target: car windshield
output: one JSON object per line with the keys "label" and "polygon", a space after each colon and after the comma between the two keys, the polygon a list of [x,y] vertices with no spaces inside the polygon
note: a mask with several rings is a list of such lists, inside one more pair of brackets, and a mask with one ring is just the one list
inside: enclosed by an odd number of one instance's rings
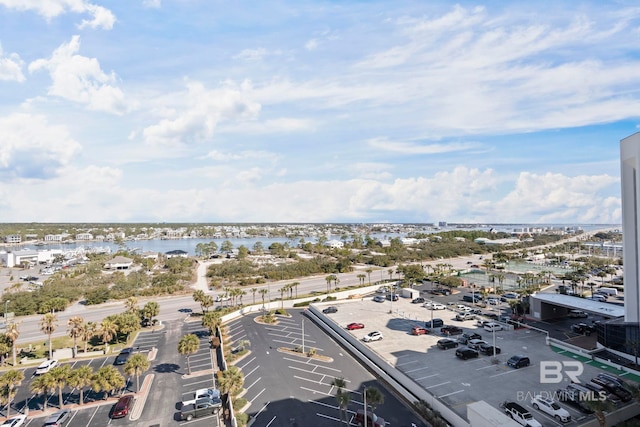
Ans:
{"label": "car windshield", "polygon": [[558,410],[561,409],[560,405],[558,403],[554,402],[552,404],[551,402],[551,406],[554,410]]}

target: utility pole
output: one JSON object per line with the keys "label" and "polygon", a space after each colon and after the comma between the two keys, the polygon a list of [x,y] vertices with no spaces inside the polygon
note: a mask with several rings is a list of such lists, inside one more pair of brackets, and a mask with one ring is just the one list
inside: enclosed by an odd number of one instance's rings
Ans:
{"label": "utility pole", "polygon": [[365,385],[363,390],[364,404],[364,427],[367,427],[367,412],[366,393],[366,387]]}
{"label": "utility pole", "polygon": [[302,319],[302,352],[304,355],[305,351],[305,343],[304,326],[304,319]]}

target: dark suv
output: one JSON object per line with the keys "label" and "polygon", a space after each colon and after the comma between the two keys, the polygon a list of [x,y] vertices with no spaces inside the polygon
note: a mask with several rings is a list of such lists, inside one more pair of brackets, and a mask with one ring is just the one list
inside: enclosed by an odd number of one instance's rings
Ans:
{"label": "dark suv", "polygon": [[446,338],[437,341],[437,344],[438,348],[443,349],[455,348],[458,347],[458,342],[452,339]]}
{"label": "dark suv", "polygon": [[116,357],[115,362],[114,360],[114,365],[124,365],[127,361],[133,352],[133,348],[124,348]]}
{"label": "dark suv", "polygon": [[522,367],[526,367],[530,365],[530,361],[529,357],[522,355],[514,355],[507,361],[507,365],[514,368],[518,369]]}
{"label": "dark suv", "polygon": [[471,358],[476,358],[479,356],[479,352],[476,350],[466,347],[462,347],[457,349],[455,353],[456,357],[460,358],[464,360]]}
{"label": "dark suv", "polygon": [[591,379],[591,382],[600,386],[610,393],[618,397],[623,402],[629,402],[633,397],[630,391],[620,386],[617,382],[611,381],[605,378],[599,377]]}
{"label": "dark suv", "polygon": [[445,335],[457,335],[463,333],[463,329],[457,326],[449,325],[448,325],[441,328],[440,332]]}
{"label": "dark suv", "polygon": [[470,333],[472,334],[463,333],[458,339],[459,342],[463,344],[467,344],[469,340],[478,339],[482,339],[481,335],[477,333]]}

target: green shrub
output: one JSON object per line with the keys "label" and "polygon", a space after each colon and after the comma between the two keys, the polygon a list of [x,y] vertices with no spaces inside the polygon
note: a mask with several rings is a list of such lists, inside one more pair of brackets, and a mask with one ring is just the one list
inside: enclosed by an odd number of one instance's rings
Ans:
{"label": "green shrub", "polygon": [[294,304],[293,307],[303,307],[307,306],[311,304],[312,300],[309,300],[300,302]]}
{"label": "green shrub", "polygon": [[237,413],[239,414],[235,414],[236,419],[239,426],[246,426],[248,422],[249,417],[248,414],[242,413]]}
{"label": "green shrub", "polygon": [[242,398],[238,398],[233,401],[233,409],[237,411],[243,408],[247,403],[248,402],[247,399]]}
{"label": "green shrub", "polygon": [[276,309],[275,312],[275,314],[282,315],[288,315],[288,312],[284,309]]}

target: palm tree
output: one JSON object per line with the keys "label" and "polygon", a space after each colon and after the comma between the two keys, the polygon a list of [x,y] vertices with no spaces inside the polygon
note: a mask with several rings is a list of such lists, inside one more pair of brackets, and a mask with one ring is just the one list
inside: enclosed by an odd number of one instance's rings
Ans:
{"label": "palm tree", "polygon": [[366,274],[367,272],[368,278],[369,285],[371,285],[371,274],[373,271],[373,269],[369,268],[365,270]]}
{"label": "palm tree", "polygon": [[295,295],[296,299],[298,298],[297,289],[300,284],[300,282],[293,282],[291,285],[292,288],[295,289]]}
{"label": "palm tree", "polygon": [[[347,397],[350,401],[350,396],[348,392],[343,394],[343,389],[346,385],[346,380],[341,377],[337,377],[330,383],[337,388],[336,395],[335,395],[338,405],[340,423],[342,426],[342,419],[343,409],[346,405],[343,405],[345,399],[344,395],[346,394]],[[348,400],[346,404],[348,405]]]}
{"label": "palm tree", "polygon": [[91,321],[84,325],[84,326],[81,332],[81,338],[84,343],[84,351],[86,354],[87,350],[88,342],[95,336],[97,327],[96,323]]}
{"label": "palm tree", "polygon": [[196,290],[193,294],[193,300],[196,302],[200,303],[202,312],[204,313],[204,308],[202,305],[202,301],[206,294],[205,294],[203,290]]}
{"label": "palm tree", "polygon": [[105,348],[104,350],[106,355],[107,350],[107,346],[110,341],[116,336],[118,329],[117,324],[113,320],[109,319],[104,319],[101,323],[98,331],[98,335],[102,338]]}
{"label": "palm tree", "polygon": [[38,394],[42,393],[44,398],[43,408],[43,412],[46,412],[47,406],[48,396],[49,392],[55,391],[56,386],[55,379],[51,376],[50,372],[41,375],[36,377],[30,382],[30,390],[34,393]]}
{"label": "palm tree", "polygon": [[333,279],[333,276],[331,275],[327,276],[325,278],[327,285],[327,293],[331,292],[330,291],[331,283]]}
{"label": "palm tree", "polygon": [[600,427],[606,427],[606,416],[605,412],[608,412],[615,408],[611,402],[607,400],[589,399],[584,402],[590,409],[594,411],[595,415]]}
{"label": "palm tree", "polygon": [[62,409],[64,405],[62,389],[67,385],[68,380],[71,375],[71,369],[69,365],[60,365],[51,369],[49,373],[50,373],[53,379],[55,386],[58,390],[59,402],[59,408]]}
{"label": "palm tree", "polygon": [[43,317],[40,322],[41,331],[49,337],[49,359],[53,358],[52,357],[52,344],[51,337],[57,326],[57,316],[53,313],[46,313]]}
{"label": "palm tree", "polygon": [[268,290],[263,288],[264,289],[260,289],[259,292],[261,294],[262,302],[263,309],[264,309],[265,303],[265,296],[268,292]]}
{"label": "palm tree", "polygon": [[149,321],[153,321],[153,318],[159,315],[159,305],[157,302],[153,301],[148,301],[144,306],[142,310],[143,318],[151,320]]}
{"label": "palm tree", "polygon": [[138,299],[134,296],[130,296],[125,302],[125,308],[126,312],[137,314],[138,309],[137,307],[138,303]]}
{"label": "palm tree", "polygon": [[253,298],[253,305],[255,305],[255,297],[258,290],[258,289],[254,287],[255,288],[251,288],[251,290]]}
{"label": "palm tree", "polygon": [[227,370],[223,371],[219,380],[219,387],[222,393],[228,393],[232,395],[235,395],[242,389],[244,381],[244,376],[238,367],[234,366],[230,366]]}
{"label": "palm tree", "polygon": [[194,334],[187,334],[180,339],[178,346],[178,352],[182,355],[186,356],[187,360],[188,372],[189,376],[191,373],[190,360],[190,356],[198,351],[200,343],[198,337]]}
{"label": "palm tree", "polygon": [[284,300],[283,296],[286,291],[287,293],[288,286],[286,285],[279,289],[279,291],[281,295],[281,307],[283,310],[284,306]]}
{"label": "palm tree", "polygon": [[122,388],[125,386],[125,380],[121,373],[113,366],[109,365],[102,367],[92,375],[91,382],[92,390],[97,393],[100,392],[105,392],[103,397],[105,401],[109,393]]}
{"label": "palm tree", "polygon": [[220,314],[217,312],[206,312],[202,319],[202,326],[209,329],[210,335],[214,335],[217,328],[222,324],[222,320]]}
{"label": "palm tree", "polygon": [[16,394],[16,387],[18,387],[24,379],[24,372],[21,370],[9,370],[3,374],[0,378],[0,385],[5,392],[3,397],[6,398],[7,410],[6,417],[10,419],[10,410],[12,401]]}
{"label": "palm tree", "polygon": [[72,371],[70,376],[68,380],[68,384],[73,387],[78,389],[80,393],[79,399],[79,403],[81,406],[84,402],[84,388],[91,385],[91,381],[93,374],[93,370],[89,365],[84,365]]}
{"label": "palm tree", "polygon": [[139,390],[139,379],[140,375],[149,369],[150,363],[148,359],[145,355],[139,353],[131,356],[127,361],[124,366],[124,371],[127,375],[131,376],[135,376],[136,380],[136,394]]}
{"label": "palm tree", "polygon": [[77,355],[77,339],[81,337],[82,332],[84,324],[84,319],[79,316],[73,316],[68,320],[67,325],[67,330],[69,337],[73,338],[74,346],[73,357],[75,358]]}
{"label": "palm tree", "polygon": [[17,353],[16,342],[20,334],[18,327],[18,323],[13,322],[8,325],[7,330],[5,334],[11,342],[13,362],[13,366],[15,367],[17,363]]}
{"label": "palm tree", "polygon": [[378,405],[384,403],[384,396],[378,388],[371,386],[365,389],[366,402],[371,408],[371,412],[374,413]]}
{"label": "palm tree", "polygon": [[210,295],[205,295],[202,299],[200,303],[203,310],[203,314],[211,307],[213,306],[215,302],[212,296]]}
{"label": "palm tree", "polygon": [[366,275],[364,274],[358,274],[357,276],[359,280],[359,285],[364,285],[364,281],[366,277]]}

